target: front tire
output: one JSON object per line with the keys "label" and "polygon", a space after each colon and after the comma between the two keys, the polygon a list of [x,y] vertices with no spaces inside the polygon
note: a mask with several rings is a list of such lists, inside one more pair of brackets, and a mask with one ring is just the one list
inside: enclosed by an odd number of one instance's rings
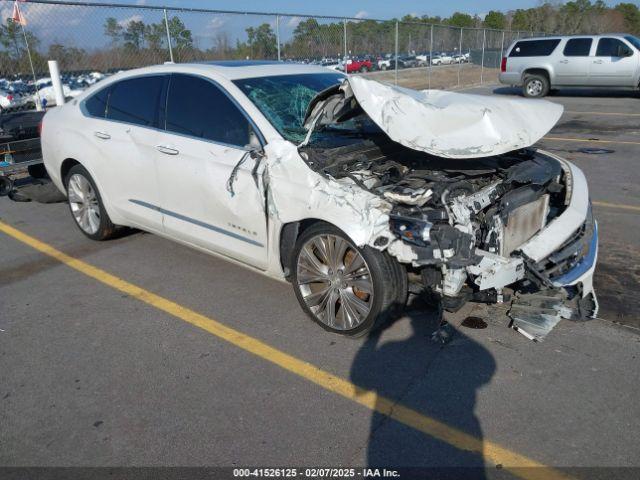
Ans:
{"label": "front tire", "polygon": [[76,224],[83,234],[91,239],[100,241],[109,239],[115,235],[117,228],[111,221],[107,213],[100,195],[94,181],[89,173],[83,166],[78,164],[71,168],[65,180],[68,201],[72,215]]}
{"label": "front tire", "polygon": [[387,254],[369,247],[357,248],[340,229],[325,223],[318,223],[306,229],[297,240],[293,255],[292,282],[296,296],[302,308],[308,316],[326,330],[353,337],[360,337],[397,315],[406,302],[407,288],[406,270]]}
{"label": "front tire", "polygon": [[550,86],[549,81],[545,75],[539,74],[528,74],[524,77],[523,86],[523,93],[525,97],[530,98],[541,98],[547,95],[549,91]]}

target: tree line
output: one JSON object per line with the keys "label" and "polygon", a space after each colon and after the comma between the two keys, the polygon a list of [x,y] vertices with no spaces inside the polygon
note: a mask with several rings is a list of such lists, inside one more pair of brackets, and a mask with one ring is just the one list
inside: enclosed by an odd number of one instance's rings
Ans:
{"label": "tree line", "polygon": [[[462,42],[463,50],[480,48],[484,37],[487,48],[500,48],[498,35],[489,31],[485,38],[481,29],[521,31],[522,35],[545,33],[581,34],[620,31],[640,35],[640,9],[636,3],[621,3],[609,8],[602,0],[575,0],[558,4],[545,2],[535,7],[504,12],[491,10],[482,18],[457,11],[448,17],[407,15],[401,18],[384,21],[362,20],[347,20],[346,50],[354,55],[390,53],[394,50],[396,22],[401,22],[398,27],[400,52],[454,50]],[[42,48],[42,42],[33,31],[27,30],[27,38],[31,51],[31,58],[37,71],[46,71],[46,59],[57,59],[63,71],[123,69],[166,61],[168,48],[165,22],[145,23],[142,19],[134,17],[125,22],[109,17],[103,23],[102,32],[107,41],[103,47],[90,49],[53,42]],[[265,23],[245,29],[246,39],[231,41],[229,34],[219,29],[213,35],[207,48],[202,48],[197,38],[177,15],[167,19],[175,60],[179,62],[213,59],[277,59],[277,38],[273,23]],[[327,21],[310,18],[297,18],[291,35],[280,44],[281,57],[293,59],[339,57],[344,53],[344,24],[341,20]],[[27,73],[29,67],[23,35],[20,26],[7,19],[0,27],[0,77],[16,73]],[[431,24],[434,24],[433,45],[431,45]],[[292,17],[281,17],[291,24]],[[465,28],[461,35],[460,28]]]}

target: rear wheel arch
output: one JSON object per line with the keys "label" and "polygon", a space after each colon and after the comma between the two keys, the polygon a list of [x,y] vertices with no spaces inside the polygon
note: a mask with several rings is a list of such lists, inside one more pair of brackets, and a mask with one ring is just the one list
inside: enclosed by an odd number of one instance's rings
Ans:
{"label": "rear wheel arch", "polygon": [[119,213],[113,209],[106,191],[102,183],[94,172],[92,168],[87,165],[87,162],[82,162],[72,157],[67,157],[62,163],[60,169],[60,178],[65,194],[66,194],[69,173],[74,166],[79,165],[85,169],[91,176],[93,181],[98,189],[104,208],[112,220],[116,221],[118,225],[129,225],[127,221]]}
{"label": "rear wheel arch", "polygon": [[532,75],[537,74],[545,76],[550,85],[550,73],[548,69],[544,68],[528,68],[522,72],[522,80],[524,81],[525,77],[528,75]]}
{"label": "rear wheel arch", "polygon": [[60,179],[66,189],[67,184],[67,180],[69,175],[70,170],[76,165],[80,165],[81,163],[75,159],[71,158],[66,158],[62,163],[60,169]]}
{"label": "rear wheel arch", "polygon": [[[101,241],[113,238],[119,230],[118,226],[113,224],[103,202],[100,191],[91,174],[80,162],[68,162],[69,168],[64,179],[65,186],[67,193],[69,207],[77,226],[89,239]],[[78,187],[78,182],[84,182],[85,187]],[[97,224],[90,222],[90,217],[97,220]],[[71,196],[72,188],[75,192],[75,196]],[[69,181],[75,177],[74,184]]]}

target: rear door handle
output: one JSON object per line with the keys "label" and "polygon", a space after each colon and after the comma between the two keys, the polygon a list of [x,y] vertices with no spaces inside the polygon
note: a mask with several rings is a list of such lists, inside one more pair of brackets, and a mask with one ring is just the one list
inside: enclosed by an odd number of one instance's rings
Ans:
{"label": "rear door handle", "polygon": [[601,64],[604,62],[601,60],[594,60],[593,63],[596,64]]}
{"label": "rear door handle", "polygon": [[155,148],[160,152],[169,155],[175,155],[179,154],[179,150],[165,146],[161,145],[159,145]]}
{"label": "rear door handle", "polygon": [[94,134],[95,137],[105,140],[107,140],[111,138],[111,136],[107,133],[99,131],[95,131]]}

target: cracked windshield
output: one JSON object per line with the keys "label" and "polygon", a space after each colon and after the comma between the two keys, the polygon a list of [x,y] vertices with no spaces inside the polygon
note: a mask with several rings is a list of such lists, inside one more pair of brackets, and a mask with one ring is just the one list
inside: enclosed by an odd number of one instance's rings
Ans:
{"label": "cracked windshield", "polygon": [[[298,144],[304,140],[307,133],[303,126],[307,108],[312,99],[320,92],[342,81],[345,77],[339,74],[329,73],[306,74],[275,76],[234,80],[234,83],[245,93],[283,137],[293,143]],[[326,143],[341,143],[351,138],[357,138],[365,134],[380,133],[374,123],[364,114],[336,125],[326,126],[313,133],[310,142],[319,146]]]}

